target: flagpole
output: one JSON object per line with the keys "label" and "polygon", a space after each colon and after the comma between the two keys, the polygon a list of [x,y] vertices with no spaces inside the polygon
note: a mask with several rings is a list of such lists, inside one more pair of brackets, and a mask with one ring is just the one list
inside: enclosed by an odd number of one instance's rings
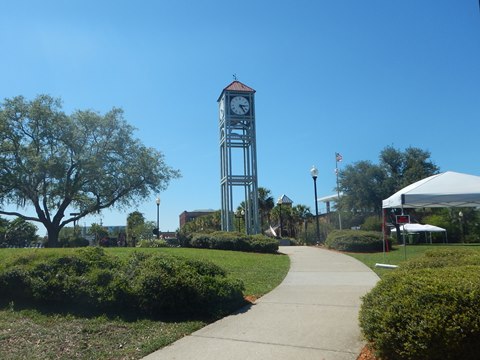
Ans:
{"label": "flagpole", "polygon": [[339,189],[338,172],[338,162],[341,161],[341,156],[340,154],[336,152],[335,155],[336,168],[335,169],[336,177],[337,197],[337,210],[339,221],[339,229],[342,230],[342,226],[341,215],[339,207],[340,197]]}

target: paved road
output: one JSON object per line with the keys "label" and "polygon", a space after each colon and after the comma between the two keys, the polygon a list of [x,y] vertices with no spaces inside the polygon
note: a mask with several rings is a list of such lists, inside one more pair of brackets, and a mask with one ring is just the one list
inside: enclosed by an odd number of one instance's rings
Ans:
{"label": "paved road", "polygon": [[238,313],[222,319],[144,358],[148,360],[244,360],[251,359],[274,360],[355,360],[364,344],[362,340],[358,323],[358,314],[362,296],[372,288],[378,280],[377,275],[362,263],[348,256],[335,252],[313,247],[281,247],[280,251],[290,256],[291,268],[285,279],[278,287]]}

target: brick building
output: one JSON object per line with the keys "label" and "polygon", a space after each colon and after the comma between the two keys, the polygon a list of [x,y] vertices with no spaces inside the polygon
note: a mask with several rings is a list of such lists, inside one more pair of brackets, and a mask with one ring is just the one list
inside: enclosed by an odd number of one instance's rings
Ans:
{"label": "brick building", "polygon": [[179,216],[180,228],[182,228],[186,223],[194,220],[199,217],[204,216],[206,216],[214,213],[214,210],[208,209],[210,210],[197,210],[189,212],[185,211],[180,214]]}

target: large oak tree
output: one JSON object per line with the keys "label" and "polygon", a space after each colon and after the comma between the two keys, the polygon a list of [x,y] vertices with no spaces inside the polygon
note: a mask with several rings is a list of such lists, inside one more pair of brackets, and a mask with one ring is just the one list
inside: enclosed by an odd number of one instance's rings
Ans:
{"label": "large oak tree", "polygon": [[[387,198],[405,186],[432,175],[438,173],[439,169],[431,159],[431,152],[414,147],[409,147],[402,151],[388,145],[381,152],[379,157],[380,163],[376,165],[369,161],[359,161],[346,167],[339,175],[339,190],[344,193],[340,200],[339,207],[344,211],[349,211],[353,214],[361,216],[375,215],[380,216],[382,212],[382,200]],[[401,233],[399,227],[395,220],[395,215],[399,213],[400,209],[391,209],[386,213],[388,221],[395,225],[397,229],[397,238]]]}
{"label": "large oak tree", "polygon": [[360,161],[346,166],[344,170],[339,174],[339,190],[344,193],[341,199],[340,206],[344,211],[352,211],[356,213],[371,214],[381,214],[382,206],[382,201],[397,191],[410,184],[429,176],[438,173],[439,169],[431,159],[431,155],[429,151],[424,150],[414,147],[409,147],[402,151],[397,149],[392,146],[387,146],[381,152],[379,158],[380,162],[378,165],[368,161]]}
{"label": "large oak tree", "polygon": [[[152,193],[165,189],[171,180],[179,176],[179,172],[166,165],[163,154],[155,149],[146,147],[137,139],[133,137],[134,128],[125,121],[122,109],[114,108],[104,115],[91,111],[76,111],[69,116],[62,111],[61,101],[42,94],[30,102],[21,96],[5,100],[0,109],[0,210],[0,214],[18,216],[26,220],[43,223],[48,233],[49,246],[57,246],[59,232],[64,226],[92,213],[114,206],[121,208],[131,206],[146,198]],[[33,206],[36,216],[27,215],[24,210]]]}

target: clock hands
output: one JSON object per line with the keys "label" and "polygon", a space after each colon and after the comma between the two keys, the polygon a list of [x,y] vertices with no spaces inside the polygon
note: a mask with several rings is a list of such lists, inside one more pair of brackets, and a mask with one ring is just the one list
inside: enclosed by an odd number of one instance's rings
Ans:
{"label": "clock hands", "polygon": [[250,108],[250,105],[248,101],[245,97],[241,96],[236,96],[232,98],[230,103],[230,107],[234,114],[242,116],[248,113]]}

